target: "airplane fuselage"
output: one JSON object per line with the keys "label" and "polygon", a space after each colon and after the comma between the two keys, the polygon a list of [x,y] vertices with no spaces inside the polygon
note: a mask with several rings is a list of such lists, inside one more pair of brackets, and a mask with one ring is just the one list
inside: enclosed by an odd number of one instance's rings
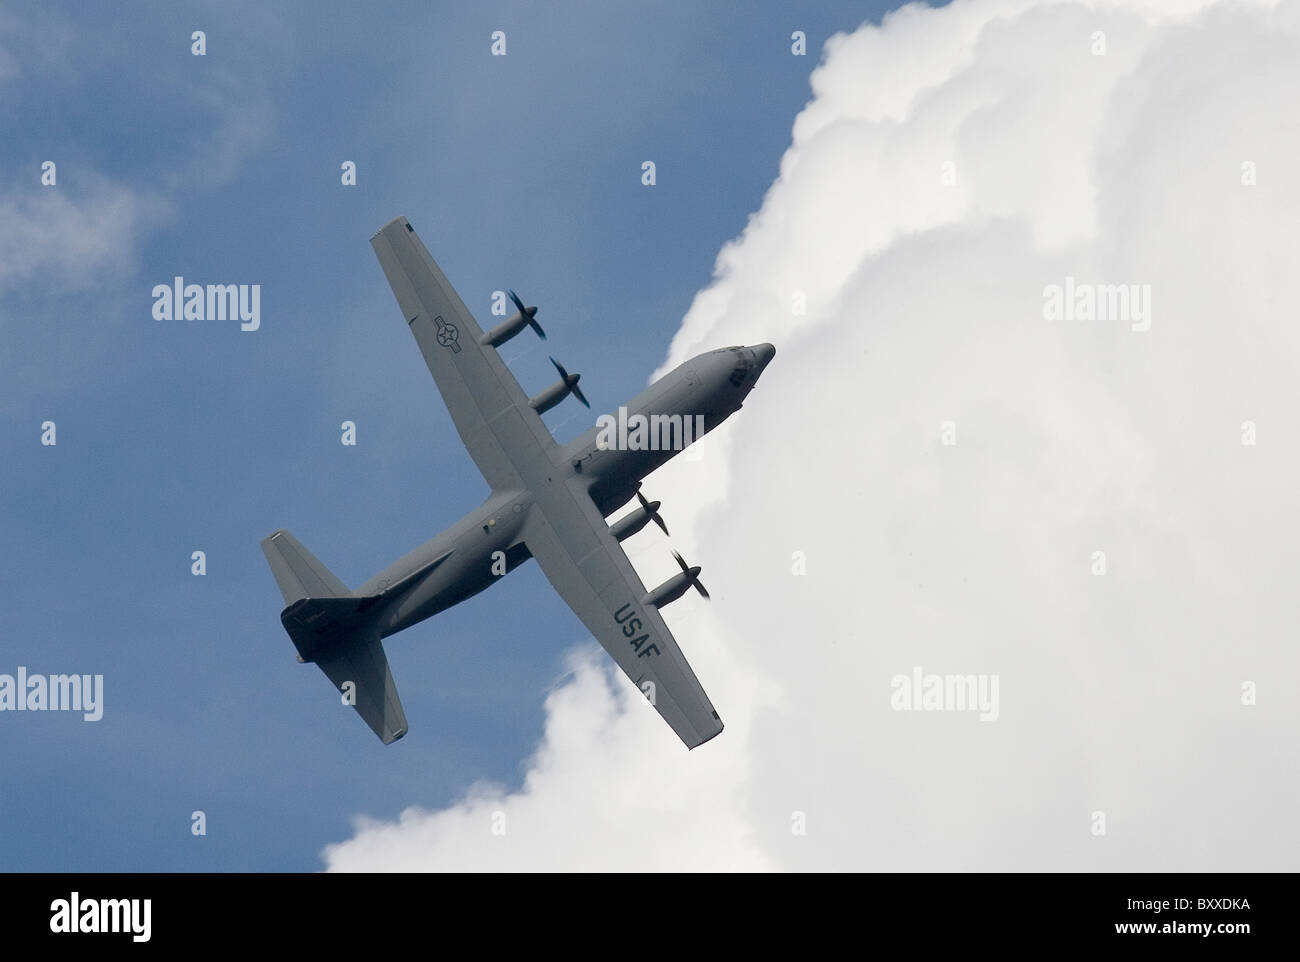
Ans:
{"label": "airplane fuselage", "polygon": [[[381,597],[381,637],[392,635],[477,594],[531,557],[520,536],[533,499],[528,489],[496,491],[460,521],[394,563],[353,592],[358,597]],[[690,428],[698,424],[707,433],[739,409],[774,351],[769,344],[752,347],[726,348],[698,355],[662,377],[624,406],[627,421],[663,425],[689,425],[684,432],[671,434],[672,441],[693,442],[699,435]],[[611,433],[598,425],[560,451],[560,460],[544,467],[547,483],[582,481],[602,514],[607,517],[634,497],[642,479],[681,451],[685,443],[609,443]],[[655,441],[666,441],[670,436],[667,431]]]}

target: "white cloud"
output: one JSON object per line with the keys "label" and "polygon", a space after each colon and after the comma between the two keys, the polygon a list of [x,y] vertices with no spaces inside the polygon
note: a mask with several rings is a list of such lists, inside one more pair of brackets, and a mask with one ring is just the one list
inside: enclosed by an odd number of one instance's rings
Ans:
{"label": "white cloud", "polygon": [[[449,811],[407,811],[398,823],[361,822],[354,837],[324,851],[330,869],[597,868],[1296,870],[1297,751],[1294,545],[1300,532],[1297,350],[1294,233],[1300,202],[1291,162],[1300,150],[1300,127],[1284,123],[1300,93],[1300,4],[958,2],[938,10],[913,7],[830,43],[777,181],[742,237],[721,251],[715,283],[697,298],[672,345],[669,367],[707,346],[772,340],[779,354],[742,413],[706,442],[703,462],[675,461],[648,482],[686,556],[704,566],[714,605],[684,598],[666,616],[729,727],[719,738],[689,755],[607,665],[586,649],[549,701],[546,732],[519,793],[476,788]],[[1001,718],[985,723],[968,714],[890,710],[890,678],[919,666],[938,673],[998,673]],[[1044,321],[1043,288],[1069,276],[1081,282],[1151,284],[1154,320],[1145,333],[1122,321]],[[652,534],[628,542],[648,583],[676,570]],[[807,576],[790,575],[791,552],[807,553]],[[1259,685],[1259,705],[1240,705],[1244,681]],[[790,316],[793,292],[807,293],[808,316]],[[1242,421],[1258,425],[1259,445],[1241,445]],[[940,445],[942,422],[956,423],[957,445]],[[490,833],[495,810],[507,812],[507,835]],[[1090,54],[1096,30],[1106,32],[1106,57]],[[1095,550],[1106,551],[1107,574],[1090,573]],[[1092,836],[1092,812],[1105,812],[1106,836]],[[1256,164],[1258,185],[1242,186],[1244,162]],[[941,184],[943,162],[955,163],[956,186]],[[791,833],[795,812],[806,817],[807,835]]]}
{"label": "white cloud", "polygon": [[188,95],[198,114],[210,120],[210,125],[191,146],[187,159],[165,178],[170,188],[179,192],[195,188],[212,189],[221,187],[238,177],[251,159],[268,144],[275,129],[274,111],[264,91],[228,68],[206,70],[199,81],[194,81]]}
{"label": "white cloud", "polygon": [[81,184],[65,187],[69,172],[64,168],[58,186],[39,187],[40,169],[28,171],[27,187],[0,195],[0,293],[37,284],[68,290],[84,290],[108,275],[131,270],[141,242],[168,214],[168,203],[153,195],[130,188],[89,171],[79,171]]}
{"label": "white cloud", "polygon": [[[218,189],[235,179],[267,142],[274,127],[274,114],[264,83],[280,69],[266,63],[262,48],[245,44],[213,64],[187,55],[165,81],[187,109],[181,121],[195,130],[189,145],[161,159],[158,170],[134,169],[131,183],[104,174],[78,136],[40,131],[40,152],[22,171],[9,171],[8,188],[0,193],[0,298],[13,291],[84,290],[101,282],[104,277],[132,270],[146,239],[172,219],[175,207],[196,190]],[[71,21],[55,11],[44,10],[20,18],[0,10],[0,85],[7,97],[0,105],[0,128],[7,119],[30,135],[31,118],[66,100],[80,100],[103,84],[106,75],[120,79],[124,68],[92,23]],[[281,27],[273,15],[250,9],[241,18],[242,27],[260,38],[276,36]],[[44,186],[39,161],[58,163],[57,186]],[[188,48],[187,36],[178,41]]]}
{"label": "white cloud", "polygon": [[[724,849],[719,867],[756,870],[770,867],[770,861],[748,843],[749,824],[743,813],[744,758],[733,753],[687,753],[675,739],[660,738],[658,717],[630,685],[611,685],[604,652],[585,645],[571,653],[572,677],[549,695],[547,736],[519,794],[509,795],[490,785],[475,785],[458,806],[434,815],[415,809],[405,811],[397,823],[359,819],[360,840],[328,848],[325,855],[332,868],[343,870],[506,870],[516,867],[579,864],[587,868],[669,870],[693,860],[700,850]],[[711,798],[712,805],[700,810],[701,792]]]}

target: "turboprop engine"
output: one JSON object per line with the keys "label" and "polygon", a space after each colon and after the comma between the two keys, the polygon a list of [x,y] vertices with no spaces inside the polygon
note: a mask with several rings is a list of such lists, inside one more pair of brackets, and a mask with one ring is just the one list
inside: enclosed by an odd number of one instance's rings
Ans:
{"label": "turboprop engine", "polygon": [[644,604],[650,604],[660,608],[680,598],[690,587],[694,587],[704,599],[708,600],[711,596],[698,579],[702,569],[698,566],[688,567],[681,555],[674,550],[674,558],[682,569],[682,573],[674,576],[647,594],[643,600]]}
{"label": "turboprop engine", "polygon": [[577,386],[580,374],[569,374],[562,365],[552,357],[551,361],[560,375],[560,381],[530,399],[530,405],[540,414],[552,409],[567,396],[571,394],[590,409],[590,404]]}
{"label": "turboprop engine", "polygon": [[511,339],[527,326],[531,326],[540,338],[544,340],[546,336],[540,325],[535,319],[538,308],[534,306],[526,307],[514,291],[507,292],[517,309],[517,313],[479,338],[481,344],[497,347]]}

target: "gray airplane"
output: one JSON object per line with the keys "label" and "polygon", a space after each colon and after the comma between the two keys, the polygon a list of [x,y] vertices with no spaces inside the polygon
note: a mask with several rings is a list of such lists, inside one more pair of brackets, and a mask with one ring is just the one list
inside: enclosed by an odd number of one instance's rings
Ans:
{"label": "gray airplane", "polygon": [[[473,596],[528,559],[535,558],[553,587],[690,749],[720,734],[724,726],[658,611],[693,588],[707,598],[696,568],[675,555],[683,571],[648,591],[618,544],[653,520],[667,532],[657,506],[640,494],[641,480],[690,441],[682,425],[695,424],[707,432],[738,410],[776,351],[771,344],[718,349],[689,359],[625,405],[628,425],[639,415],[656,428],[658,438],[613,436],[596,428],[564,447],[556,442],[539,416],[571,394],[589,407],[577,386],[579,379],[552,359],[561,379],[532,399],[526,396],[496,350],[527,327],[544,338],[534,307],[527,307],[511,292],[517,313],[490,331],[483,332],[404,217],[387,223],[370,242],[464,443],[492,490],[486,500],[466,517],[351,591],[285,529],[260,542],[287,605],[280,617],[303,662],[315,662],[386,745],[405,735],[408,726],[380,640]],[[636,497],[639,508],[610,527],[605,518]]]}

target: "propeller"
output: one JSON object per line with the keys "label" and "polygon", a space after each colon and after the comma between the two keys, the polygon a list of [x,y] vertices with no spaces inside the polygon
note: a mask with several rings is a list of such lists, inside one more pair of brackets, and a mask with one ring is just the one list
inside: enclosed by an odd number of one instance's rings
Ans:
{"label": "propeller", "polygon": [[512,289],[507,292],[520,314],[527,318],[529,324],[541,339],[546,339],[546,335],[540,324],[536,321],[535,316],[537,311],[537,307],[526,308],[519,297]]}
{"label": "propeller", "polygon": [[665,523],[657,511],[661,504],[660,501],[650,502],[637,490],[637,497],[646,514],[659,526],[665,535],[669,534],[668,530]]}
{"label": "propeller", "polygon": [[562,365],[552,357],[550,357],[551,362],[554,366],[571,393],[585,406],[590,408],[590,404],[577,385],[580,378],[579,374],[570,375]]}
{"label": "propeller", "polygon": [[710,596],[708,592],[699,581],[700,567],[689,567],[680,554],[674,550],[673,555],[683,572],[691,576],[691,583],[705,600],[709,600]]}

